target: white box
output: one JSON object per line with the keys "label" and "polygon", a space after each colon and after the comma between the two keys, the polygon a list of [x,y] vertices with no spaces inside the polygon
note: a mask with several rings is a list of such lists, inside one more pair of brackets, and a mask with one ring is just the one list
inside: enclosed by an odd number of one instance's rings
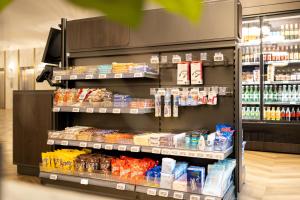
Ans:
{"label": "white box", "polygon": [[203,84],[203,69],[202,62],[192,62],[191,65],[191,84],[197,85],[198,84]]}
{"label": "white box", "polygon": [[189,85],[190,83],[190,69],[189,62],[181,62],[177,64],[177,84],[180,85]]}

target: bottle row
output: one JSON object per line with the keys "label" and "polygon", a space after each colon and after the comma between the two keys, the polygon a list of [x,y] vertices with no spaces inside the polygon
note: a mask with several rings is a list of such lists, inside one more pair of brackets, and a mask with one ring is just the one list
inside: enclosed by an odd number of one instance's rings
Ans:
{"label": "bottle row", "polygon": [[243,105],[242,110],[242,119],[247,120],[259,120],[260,118],[260,108],[256,106],[257,107],[244,107]]}

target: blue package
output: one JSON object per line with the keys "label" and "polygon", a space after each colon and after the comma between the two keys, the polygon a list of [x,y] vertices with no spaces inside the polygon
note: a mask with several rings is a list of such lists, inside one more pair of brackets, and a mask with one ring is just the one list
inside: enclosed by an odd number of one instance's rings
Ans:
{"label": "blue package", "polygon": [[187,179],[189,188],[191,191],[192,192],[201,193],[202,189],[204,185],[205,179],[205,168],[203,167],[195,166],[191,166],[187,168]]}
{"label": "blue package", "polygon": [[174,170],[174,180],[176,180],[187,171],[188,163],[184,162],[177,162]]}

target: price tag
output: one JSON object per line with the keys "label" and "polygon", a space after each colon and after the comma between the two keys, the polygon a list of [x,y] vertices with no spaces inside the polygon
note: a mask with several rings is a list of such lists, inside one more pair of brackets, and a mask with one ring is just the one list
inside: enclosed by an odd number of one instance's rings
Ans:
{"label": "price tag", "polygon": [[60,111],[60,107],[55,107],[51,110],[54,112],[59,112]]}
{"label": "price tag", "polygon": [[80,110],[80,108],[74,108],[73,107],[72,112],[79,112]]}
{"label": "price tag", "polygon": [[172,63],[180,63],[181,61],[181,57],[178,55],[173,55],[172,58]]}
{"label": "price tag", "polygon": [[58,176],[55,174],[50,174],[49,179],[52,180],[57,180]]}
{"label": "price tag", "polygon": [[168,57],[166,56],[161,56],[161,63],[167,63],[168,61]]}
{"label": "price tag", "polygon": [[171,151],[171,155],[179,155],[179,151],[176,149],[172,149]]}
{"label": "price tag", "polygon": [[174,192],[173,197],[175,199],[183,199],[184,195],[182,192]]}
{"label": "price tag", "polygon": [[197,155],[195,151],[189,151],[188,154],[189,157],[197,157]]}
{"label": "price tag", "polygon": [[172,89],[171,92],[172,95],[177,96],[180,94],[180,90],[178,89]]}
{"label": "price tag", "polygon": [[143,73],[139,72],[141,73],[134,73],[134,77],[136,78],[143,77]]}
{"label": "price tag", "polygon": [[127,147],[126,145],[119,145],[118,147],[118,151],[126,151]]}
{"label": "price tag", "polygon": [[158,196],[163,197],[168,197],[169,193],[169,191],[167,190],[159,190],[158,195]]}
{"label": "price tag", "polygon": [[84,185],[88,185],[88,181],[89,183],[88,179],[81,179],[80,184]]}
{"label": "price tag", "polygon": [[85,77],[85,79],[93,79],[95,77],[91,74],[87,74]]}
{"label": "price tag", "polygon": [[77,75],[70,75],[70,80],[73,80],[77,79]]}
{"label": "price tag", "polygon": [[131,152],[140,152],[140,147],[138,146],[132,146],[130,149]]}
{"label": "price tag", "polygon": [[190,195],[190,200],[200,200],[202,198],[198,195]]}
{"label": "price tag", "polygon": [[152,148],[152,153],[155,154],[160,154],[161,153],[161,149],[159,148]]}
{"label": "price tag", "polygon": [[206,61],[207,59],[207,52],[202,52],[204,53],[200,53],[200,60],[202,61]]}
{"label": "price tag", "polygon": [[108,74],[99,74],[98,78],[101,79],[106,79],[107,75]]}
{"label": "price tag", "polygon": [[94,149],[101,149],[101,144],[99,143],[94,143],[93,146]]}
{"label": "price tag", "polygon": [[122,109],[116,108],[115,107],[112,111],[112,113],[116,114],[120,114],[121,110]]}
{"label": "price tag", "polygon": [[114,78],[122,78],[123,76],[123,74],[116,74],[115,73]]}
{"label": "price tag", "polygon": [[87,142],[80,142],[79,145],[80,147],[85,148],[87,147]]}
{"label": "price tag", "polygon": [[161,154],[168,155],[170,155],[171,154],[170,149],[162,149],[161,152]]}
{"label": "price tag", "polygon": [[94,108],[87,108],[86,111],[88,113],[93,113],[94,112]]}
{"label": "price tag", "polygon": [[130,109],[130,113],[133,114],[137,114],[138,113],[138,109]]}
{"label": "price tag", "polygon": [[116,187],[116,189],[121,190],[125,190],[126,186],[124,183],[118,183]]}
{"label": "price tag", "polygon": [[62,140],[61,143],[61,145],[66,146],[68,146],[68,141],[66,140]]}
{"label": "price tag", "polygon": [[157,192],[157,190],[153,188],[148,188],[147,191],[147,195],[156,196]]}
{"label": "price tag", "polygon": [[74,138],[73,134],[66,134],[64,138],[66,140],[70,140],[74,139]]}
{"label": "price tag", "polygon": [[55,141],[50,139],[47,140],[47,145],[54,145]]}
{"label": "price tag", "polygon": [[215,154],[213,158],[216,159],[220,160],[224,159],[223,156],[223,154]]}
{"label": "price tag", "polygon": [[205,200],[216,200],[216,198],[214,197],[205,197]]}
{"label": "price tag", "polygon": [[159,58],[156,54],[155,56],[151,56],[150,61],[151,64],[158,64],[159,62]]}
{"label": "price tag", "polygon": [[187,53],[189,54],[185,54],[185,60],[188,61],[192,61],[192,53]]}
{"label": "price tag", "polygon": [[200,158],[205,158],[205,153],[201,152],[197,152],[197,157]]}
{"label": "price tag", "polygon": [[206,153],[205,157],[211,159],[213,158],[213,155],[210,153]]}
{"label": "price tag", "polygon": [[55,81],[61,81],[62,77],[60,76],[55,76],[54,80],[55,78]]}
{"label": "price tag", "polygon": [[188,152],[186,151],[181,150],[180,152],[179,150],[179,155],[182,156],[188,156]]}
{"label": "price tag", "polygon": [[105,150],[112,150],[113,149],[113,145],[111,144],[106,144],[105,146]]}
{"label": "price tag", "polygon": [[158,95],[164,96],[166,92],[164,89],[159,89],[157,92]]}
{"label": "price tag", "polygon": [[99,108],[99,113],[106,113],[107,112],[107,108]]}
{"label": "price tag", "polygon": [[214,61],[223,61],[224,59],[224,57],[222,53],[220,52],[216,53],[214,55]]}

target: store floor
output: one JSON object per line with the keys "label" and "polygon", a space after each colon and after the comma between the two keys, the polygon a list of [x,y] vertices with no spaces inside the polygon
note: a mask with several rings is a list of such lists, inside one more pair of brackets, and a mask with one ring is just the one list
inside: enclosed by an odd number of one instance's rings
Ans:
{"label": "store floor", "polygon": [[[246,174],[246,182],[240,195],[240,200],[279,200],[283,199],[290,200],[300,200],[300,155],[279,154],[248,151],[245,152]],[[68,190],[67,188],[61,188],[47,185],[46,187],[39,184],[39,179],[37,178],[25,176],[17,176],[16,172],[16,168],[12,163],[12,112],[9,110],[0,110],[0,141],[3,149],[3,153],[2,192],[3,197],[2,200],[33,200],[37,199],[50,200],[64,200],[68,199],[77,200],[87,199],[92,200],[113,200],[113,198],[106,197]]]}

